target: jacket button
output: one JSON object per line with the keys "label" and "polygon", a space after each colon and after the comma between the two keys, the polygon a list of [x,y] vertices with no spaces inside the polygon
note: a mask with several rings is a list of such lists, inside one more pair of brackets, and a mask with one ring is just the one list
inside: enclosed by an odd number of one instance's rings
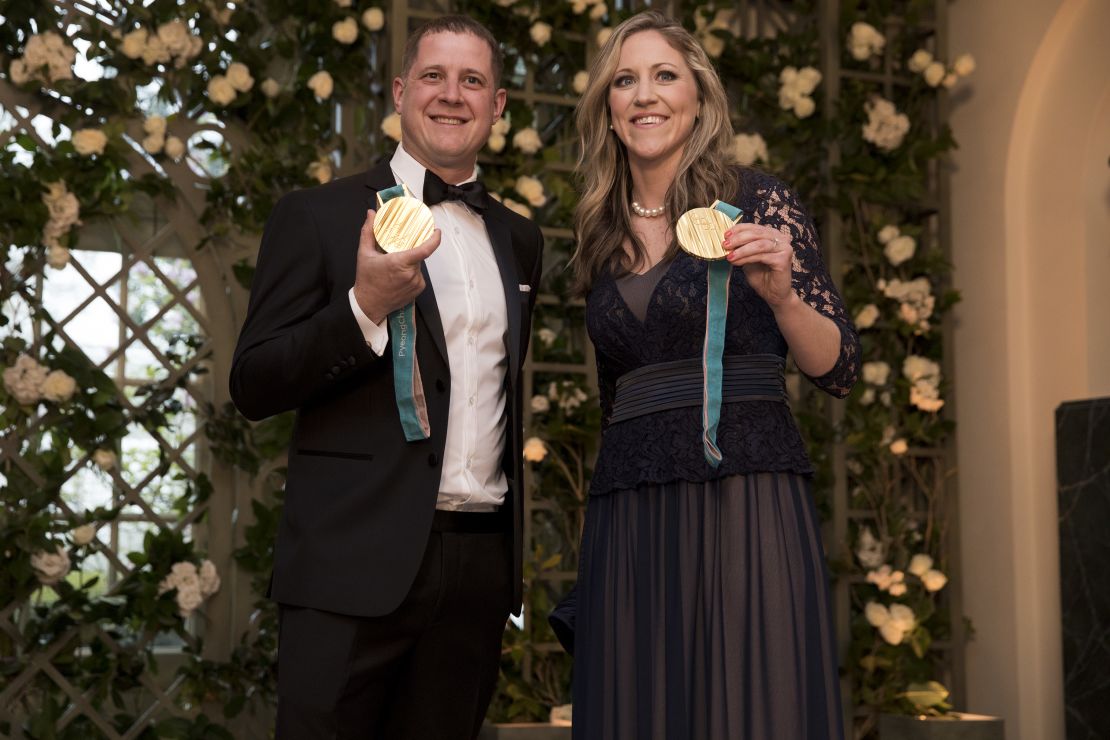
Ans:
{"label": "jacket button", "polygon": [[439,393],[443,393],[446,389],[446,385],[442,379],[437,379],[435,385],[436,388]]}
{"label": "jacket button", "polygon": [[340,373],[341,369],[340,365],[336,365],[331,368],[332,375],[333,374],[337,375]]}
{"label": "jacket button", "polygon": [[428,457],[428,461],[429,467],[437,467],[439,460],[438,456],[434,453],[430,453]]}
{"label": "jacket button", "polygon": [[347,364],[353,367],[356,363],[355,357],[352,355],[353,356],[348,356],[347,360]]}
{"label": "jacket button", "polygon": [[334,376],[331,372],[327,372],[324,376],[326,380],[330,381],[334,380]]}

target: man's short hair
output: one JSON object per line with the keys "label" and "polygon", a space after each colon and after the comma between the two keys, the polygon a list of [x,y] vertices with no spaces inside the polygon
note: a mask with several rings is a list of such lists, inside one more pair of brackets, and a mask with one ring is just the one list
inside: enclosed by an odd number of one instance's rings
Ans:
{"label": "man's short hair", "polygon": [[503,57],[499,44],[488,29],[470,17],[459,14],[451,14],[432,19],[419,27],[408,37],[403,51],[401,76],[407,78],[418,52],[420,42],[425,36],[446,32],[461,34],[471,34],[486,42],[490,50],[493,85],[495,89],[500,87],[503,64]]}

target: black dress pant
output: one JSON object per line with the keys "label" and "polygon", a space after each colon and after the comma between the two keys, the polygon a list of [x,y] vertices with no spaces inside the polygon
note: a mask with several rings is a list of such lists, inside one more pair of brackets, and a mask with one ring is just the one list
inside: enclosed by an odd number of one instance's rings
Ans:
{"label": "black dress pant", "polygon": [[304,740],[386,738],[390,740],[472,740],[479,731],[498,676],[502,634],[510,609],[511,592],[508,540],[500,515],[438,512],[422,564],[408,595],[393,613],[379,617],[356,617],[289,605],[280,605],[277,740]]}

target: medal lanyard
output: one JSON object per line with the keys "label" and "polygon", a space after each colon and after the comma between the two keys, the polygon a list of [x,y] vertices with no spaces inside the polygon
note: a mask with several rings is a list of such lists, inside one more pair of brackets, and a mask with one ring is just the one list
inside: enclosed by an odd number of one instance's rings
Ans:
{"label": "medal lanyard", "polygon": [[[407,441],[412,442],[427,439],[431,433],[425,396],[418,362],[415,354],[417,333],[415,318],[415,303],[411,302],[405,306],[390,313],[388,317],[392,351],[395,397],[402,427]],[[383,204],[393,198],[405,195],[405,189],[402,184],[378,192],[379,201]]]}
{"label": "medal lanyard", "polygon": [[[707,272],[707,297],[705,339],[703,347],[703,449],[706,460],[714,468],[718,467],[723,458],[717,444],[717,432],[720,418],[722,399],[722,365],[732,264],[724,258],[709,261]],[[739,209],[729,204],[718,201],[712,206],[734,222],[743,214]]]}

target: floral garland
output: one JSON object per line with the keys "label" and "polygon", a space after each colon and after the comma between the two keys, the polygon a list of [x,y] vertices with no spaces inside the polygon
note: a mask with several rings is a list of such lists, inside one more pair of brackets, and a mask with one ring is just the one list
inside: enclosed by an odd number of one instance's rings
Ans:
{"label": "floral garland", "polygon": [[[927,207],[930,164],[954,145],[947,130],[926,125],[935,97],[975,70],[967,54],[945,63],[913,30],[928,3],[910,2],[899,25],[886,24],[887,3],[847,3],[840,16],[844,70],[871,73],[891,59],[899,82],[890,91],[864,75],[844,78],[835,110],[824,110],[814,4],[792,4],[799,22],[772,37],[747,33],[734,9],[709,2],[689,5],[684,17],[733,88],[737,161],[779,172],[819,214],[830,211],[845,225],[846,272],[837,276],[863,337],[864,374],[835,429],[829,426],[822,402],[797,389],[798,415],[819,467],[818,489],[831,485],[828,448],[835,436],[845,443],[852,509],[871,512],[850,524],[851,562],[832,562],[836,575],[850,583],[853,639],[847,656],[860,737],[872,732],[877,711],[943,711],[946,692],[936,682],[944,661],[930,646],[953,635],[944,603],[947,556],[943,511],[943,471],[935,464],[953,429],[945,419],[940,321],[958,297],[947,289],[949,267],[935,240]],[[308,5],[279,0],[253,5],[210,0],[156,0],[145,5],[113,4],[110,22],[43,1],[0,13],[0,83],[56,121],[52,142],[18,133],[0,153],[0,234],[10,259],[0,274],[0,304],[20,299],[48,326],[52,318],[36,305],[33,283],[44,270],[65,270],[83,225],[125,214],[136,197],[175,198],[167,171],[186,164],[207,172],[204,214],[209,248],[260,230],[277,198],[289,190],[333,179],[350,143],[334,132],[332,101],[383,112],[367,81],[366,60],[379,47],[388,16],[368,0],[339,0]],[[267,481],[235,563],[253,580],[258,614],[229,661],[207,661],[188,625],[220,583],[214,566],[180,532],[151,532],[112,595],[94,595],[93,583],[72,584],[65,576],[98,550],[97,530],[120,515],[118,508],[75,513],[60,503],[60,482],[77,461],[106,476],[118,475],[120,444],[130,422],[158,430],[179,412],[166,384],[147,387],[137,410],[125,412],[114,383],[77,350],[45,338],[31,346],[4,314],[0,441],[29,465],[2,464],[0,539],[13,564],[0,581],[0,605],[26,604],[18,636],[0,631],[0,689],[38,644],[72,632],[65,675],[122,728],[137,717],[119,697],[140,682],[157,631],[174,631],[186,645],[185,686],[175,709],[155,723],[160,731],[230,738],[224,724],[195,709],[202,702],[220,702],[229,722],[251,704],[261,713],[273,699],[276,620],[263,596],[280,502],[282,452],[291,427],[288,416],[251,426],[230,408],[206,410],[205,431],[217,460]],[[543,618],[573,572],[598,415],[584,375],[564,371],[587,361],[580,305],[555,299],[538,305],[533,345],[532,427],[524,450],[543,509],[533,525],[534,548],[526,569],[530,632],[508,631],[503,676],[491,717],[545,718],[550,707],[567,701],[570,663],[564,654],[536,647],[555,642]],[[568,101],[539,114],[523,97],[514,95],[481,156],[486,182],[503,204],[553,230],[545,293],[563,296],[575,189],[568,168],[558,166],[572,137],[571,109],[586,84],[585,47],[603,42],[624,16],[600,0],[498,0],[461,5],[504,40],[508,87],[519,92],[542,75],[543,93]],[[67,703],[56,685],[44,680],[22,700],[30,736],[49,735]],[[372,150],[383,152],[401,135],[398,118],[380,115]],[[212,489],[202,475],[175,504],[184,512],[202,505]],[[830,144],[840,148],[837,167],[826,168],[823,152]],[[31,602],[42,587],[53,591],[52,601]],[[93,727],[84,717],[69,724],[73,733]],[[101,635],[76,629],[81,624],[100,624]],[[251,269],[241,264],[236,273],[248,283]]]}

